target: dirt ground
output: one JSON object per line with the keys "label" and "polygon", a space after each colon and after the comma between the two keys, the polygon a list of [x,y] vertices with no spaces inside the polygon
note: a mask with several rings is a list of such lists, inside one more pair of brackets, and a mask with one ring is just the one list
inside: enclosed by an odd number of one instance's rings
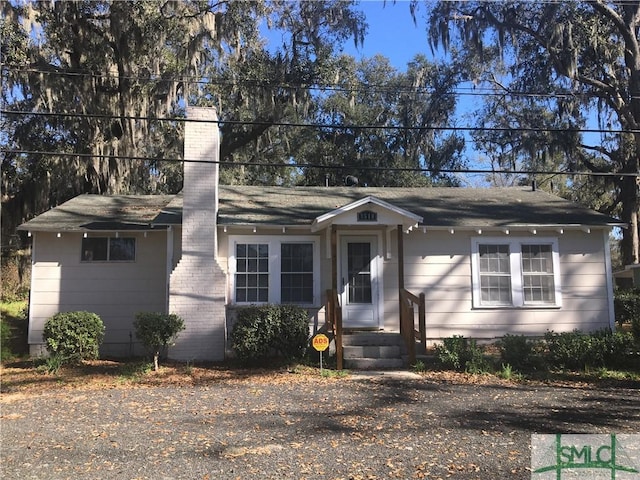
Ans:
{"label": "dirt ground", "polygon": [[5,479],[328,479],[410,479],[467,478],[472,479],[529,478],[531,433],[640,433],[640,383],[628,381],[595,383],[574,378],[549,384],[544,382],[508,382],[494,377],[432,372],[419,375],[407,373],[371,373],[321,377],[316,369],[242,370],[220,367],[168,366],[155,373],[141,367],[97,361],[80,369],[63,370],[55,375],[39,373],[26,365],[3,366],[0,403],[1,477]]}

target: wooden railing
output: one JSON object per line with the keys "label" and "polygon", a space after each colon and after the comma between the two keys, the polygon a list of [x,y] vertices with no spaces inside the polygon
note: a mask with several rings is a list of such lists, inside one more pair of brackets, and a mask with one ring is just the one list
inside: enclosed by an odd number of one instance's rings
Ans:
{"label": "wooden railing", "polygon": [[326,322],[329,330],[333,332],[336,350],[336,366],[337,370],[342,370],[343,366],[342,319],[342,310],[339,301],[337,290],[333,289],[328,289],[326,292],[327,297],[326,304]]}
{"label": "wooden railing", "polygon": [[[404,289],[400,289],[401,300],[400,323],[400,330],[405,342],[407,348],[410,366],[416,363],[416,341],[417,339],[426,351],[426,321],[425,296],[423,292],[417,296]],[[416,331],[415,306],[418,306],[418,328]]]}

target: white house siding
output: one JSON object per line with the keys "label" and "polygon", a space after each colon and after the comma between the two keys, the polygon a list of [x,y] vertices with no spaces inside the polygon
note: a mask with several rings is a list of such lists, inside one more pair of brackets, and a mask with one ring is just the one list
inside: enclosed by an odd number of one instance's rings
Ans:
{"label": "white house siding", "polygon": [[148,233],[146,237],[141,233],[119,233],[123,237],[134,237],[136,241],[136,259],[132,262],[80,262],[82,233],[62,233],[59,239],[55,233],[35,232],[34,237],[32,276],[32,287],[30,301],[30,323],[28,339],[32,356],[44,353],[42,334],[45,322],[50,317],[58,312],[87,310],[96,313],[102,318],[106,328],[104,341],[101,351],[102,355],[125,356],[141,352],[140,348],[135,348],[132,323],[137,312],[144,311],[165,311],[166,305],[165,263],[166,255],[166,233],[162,231]]}
{"label": "white house siding", "polygon": [[[559,248],[562,298],[562,306],[558,308],[532,308],[474,309],[472,300],[471,239],[476,233],[456,231],[454,235],[444,231],[429,231],[425,234],[419,229],[404,236],[405,278],[405,288],[416,295],[424,292],[426,299],[426,313],[427,335],[429,339],[438,339],[455,335],[477,338],[495,338],[505,334],[542,335],[548,330],[560,332],[574,330],[590,331],[610,327],[610,307],[607,297],[608,284],[602,231],[596,231],[588,234],[581,231],[570,230],[560,234],[554,231],[537,231],[537,237],[557,237]],[[385,329],[398,330],[398,296],[397,259],[395,255],[384,263]],[[397,252],[395,233],[391,238],[392,243],[391,252]],[[511,237],[526,237],[527,233],[511,232]]]}

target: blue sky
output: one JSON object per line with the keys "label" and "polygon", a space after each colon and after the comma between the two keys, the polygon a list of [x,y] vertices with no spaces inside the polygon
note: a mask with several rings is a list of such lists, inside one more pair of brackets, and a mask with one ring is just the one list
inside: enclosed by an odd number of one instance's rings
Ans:
{"label": "blue sky", "polygon": [[430,50],[427,40],[425,20],[421,18],[419,11],[417,26],[413,21],[410,13],[408,1],[385,2],[378,0],[360,1],[358,8],[365,13],[367,22],[369,26],[366,38],[363,46],[356,50],[352,41],[345,46],[345,52],[359,59],[373,56],[379,53],[390,59],[391,63],[397,70],[405,71],[408,62],[417,54],[421,53],[431,58]]}

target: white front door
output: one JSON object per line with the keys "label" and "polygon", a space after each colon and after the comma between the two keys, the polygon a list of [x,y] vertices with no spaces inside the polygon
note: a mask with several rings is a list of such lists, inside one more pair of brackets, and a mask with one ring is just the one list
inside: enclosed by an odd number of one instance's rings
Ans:
{"label": "white front door", "polygon": [[343,328],[379,328],[380,324],[379,320],[378,303],[379,294],[378,289],[378,274],[379,276],[377,237],[373,236],[342,236],[341,241],[341,263],[339,283],[341,287],[341,299],[343,323]]}

